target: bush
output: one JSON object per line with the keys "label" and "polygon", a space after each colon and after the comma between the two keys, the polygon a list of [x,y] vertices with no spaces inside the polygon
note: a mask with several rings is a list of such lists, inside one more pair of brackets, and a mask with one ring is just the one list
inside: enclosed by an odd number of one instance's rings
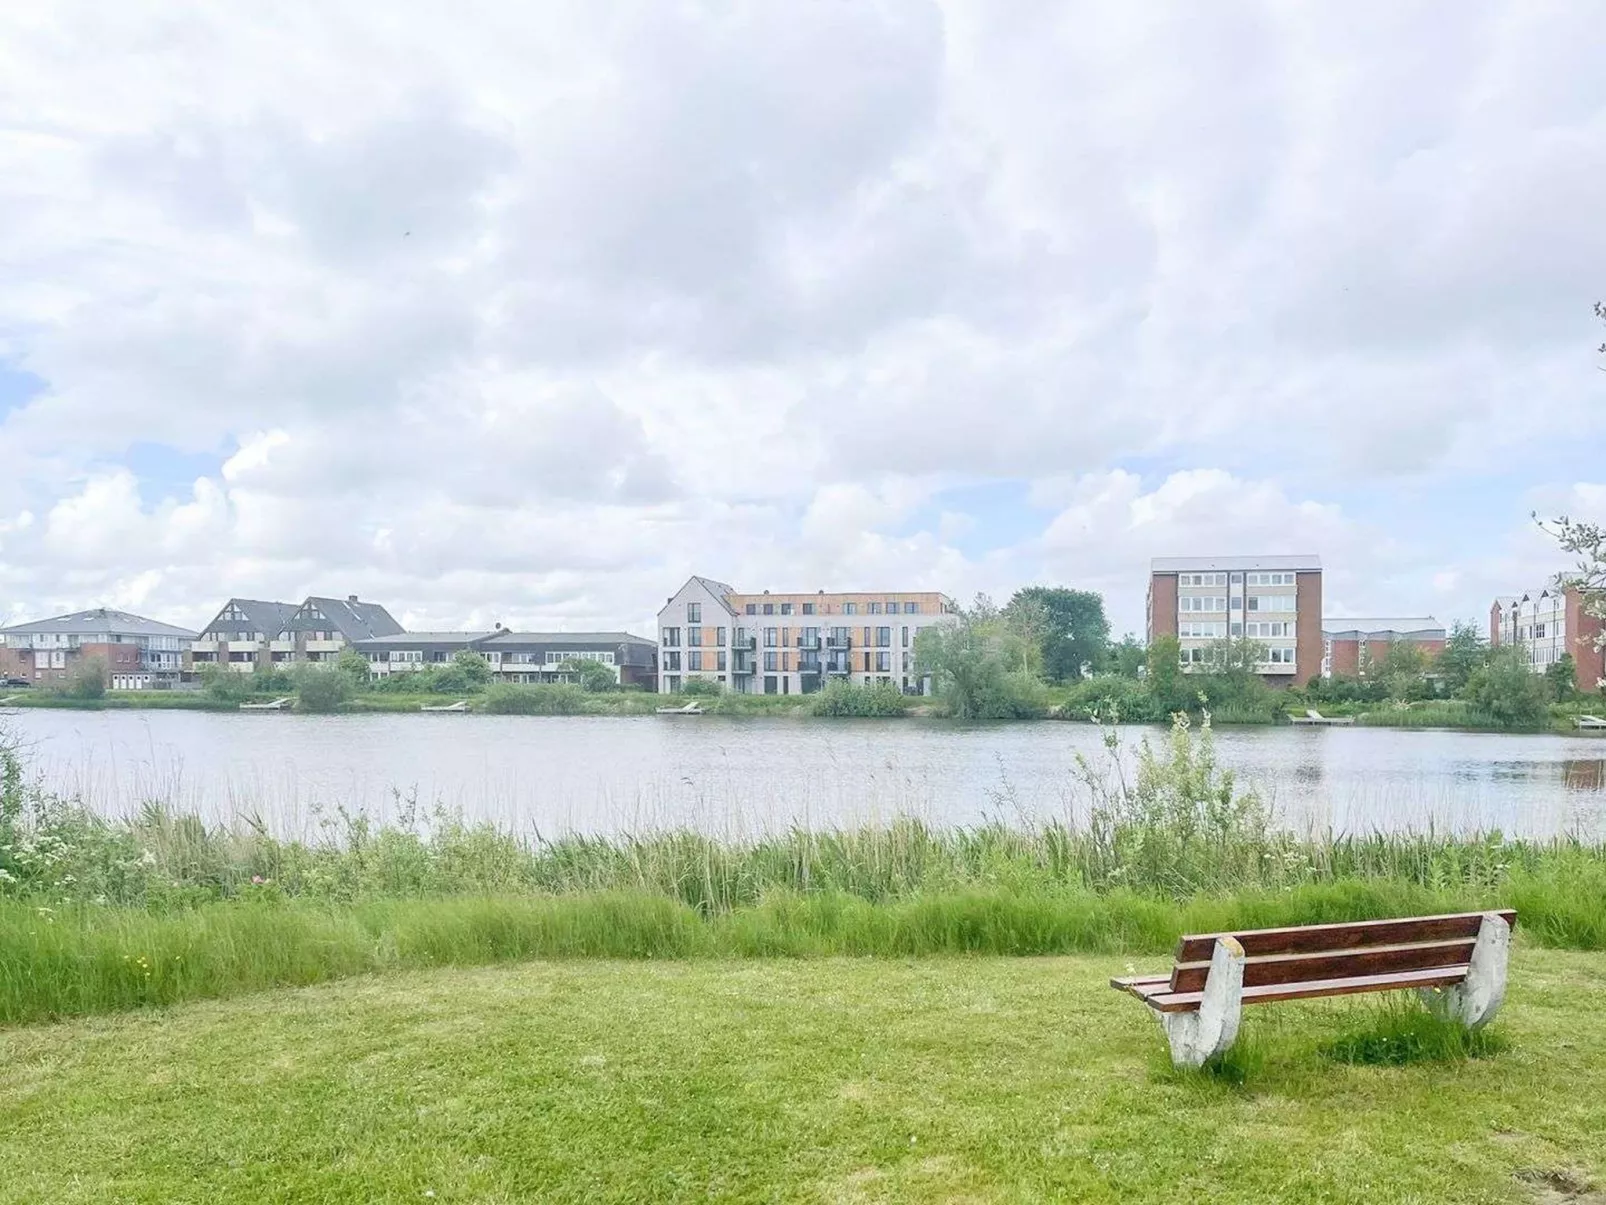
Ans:
{"label": "bush", "polygon": [[857,717],[861,718],[903,716],[909,701],[898,688],[886,682],[865,686],[838,679],[831,682],[809,699],[807,710],[809,715],[827,717]]}
{"label": "bush", "polygon": [[1507,729],[1538,729],[1548,724],[1549,689],[1543,677],[1532,672],[1522,648],[1513,646],[1503,646],[1491,650],[1485,662],[1469,679],[1465,693],[1468,702],[1494,726]]}
{"label": "bush", "polygon": [[486,693],[485,711],[495,714],[531,715],[577,715],[586,712],[585,690],[573,684],[559,684],[526,686],[504,684],[492,686]]}
{"label": "bush", "polygon": [[696,677],[688,677],[683,682],[680,693],[685,696],[692,697],[707,697],[716,696],[722,693],[722,687],[718,682],[712,679]]}
{"label": "bush", "polygon": [[85,701],[100,700],[107,692],[107,676],[106,663],[101,658],[88,658],[79,661],[74,667],[66,681],[55,689],[55,693],[67,698]]}
{"label": "bush", "polygon": [[243,702],[249,699],[255,691],[254,675],[235,673],[216,665],[209,665],[202,670],[201,677],[205,693],[211,698],[221,702]]}
{"label": "bush", "polygon": [[352,689],[351,677],[337,668],[326,668],[319,666],[307,666],[297,674],[297,704],[299,708],[311,712],[326,713],[336,711],[350,696]]}

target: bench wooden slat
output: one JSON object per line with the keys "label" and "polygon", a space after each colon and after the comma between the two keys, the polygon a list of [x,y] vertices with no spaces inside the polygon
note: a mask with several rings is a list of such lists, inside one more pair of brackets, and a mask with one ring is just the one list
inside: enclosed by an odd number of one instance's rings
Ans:
{"label": "bench wooden slat", "polygon": [[[1351,978],[1387,973],[1421,970],[1467,964],[1475,946],[1475,936],[1455,940],[1368,947],[1306,954],[1280,954],[1246,958],[1244,969],[1245,987]],[[1210,967],[1209,961],[1177,964],[1167,982],[1172,992],[1202,992]]]}
{"label": "bench wooden slat", "polygon": [[1118,989],[1131,991],[1136,988],[1158,985],[1170,986],[1170,976],[1166,974],[1119,977],[1111,977],[1110,986]]}
{"label": "bench wooden slat", "polygon": [[[1243,1005],[1421,987],[1445,986],[1463,981],[1469,968],[1465,965],[1431,969],[1282,984],[1272,984],[1243,989]],[[1197,1011],[1203,996],[1202,992],[1180,993],[1146,988],[1132,990],[1152,1008],[1165,1013]]]}
{"label": "bench wooden slat", "polygon": [[[1397,945],[1477,937],[1483,912],[1448,915],[1183,936],[1179,943],[1175,959],[1178,963],[1209,961],[1218,936],[1235,936],[1249,957],[1282,954],[1314,954],[1381,945]],[[1498,913],[1514,928],[1516,923],[1516,911],[1500,909]]]}

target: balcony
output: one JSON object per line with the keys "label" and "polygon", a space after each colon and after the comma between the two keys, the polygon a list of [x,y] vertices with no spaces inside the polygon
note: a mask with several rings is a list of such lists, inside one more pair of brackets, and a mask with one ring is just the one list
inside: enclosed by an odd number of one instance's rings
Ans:
{"label": "balcony", "polygon": [[822,665],[818,660],[812,661],[801,661],[796,669],[798,673],[805,676],[819,676],[822,671]]}
{"label": "balcony", "polygon": [[825,640],[824,644],[826,649],[831,650],[849,650],[852,646],[852,637],[843,635],[845,636],[828,636]]}
{"label": "balcony", "polygon": [[813,638],[799,637],[796,642],[796,647],[801,650],[815,652],[821,649],[822,645],[818,637]]}
{"label": "balcony", "polygon": [[747,636],[745,637],[733,637],[731,644],[732,650],[755,650],[757,646],[757,636]]}

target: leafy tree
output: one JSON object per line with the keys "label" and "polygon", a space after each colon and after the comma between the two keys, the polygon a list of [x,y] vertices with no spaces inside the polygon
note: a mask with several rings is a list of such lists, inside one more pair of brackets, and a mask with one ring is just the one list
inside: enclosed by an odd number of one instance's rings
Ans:
{"label": "leafy tree", "polygon": [[1136,678],[1140,676],[1147,660],[1147,650],[1141,641],[1134,635],[1128,632],[1120,641],[1110,645],[1105,656],[1106,665],[1110,672],[1125,678]]}
{"label": "leafy tree", "polygon": [[1109,637],[1109,627],[1102,596],[1095,592],[1056,587],[1033,586],[1016,591],[1005,611],[1005,615],[1032,616],[1031,621],[1022,623],[1022,635],[1027,629],[1034,634],[1041,651],[1042,672],[1052,682],[1067,682],[1082,677],[1084,667],[1098,667],[1105,658]]}
{"label": "leafy tree", "polygon": [[1461,696],[1471,677],[1484,664],[1489,652],[1489,646],[1473,624],[1455,623],[1443,649],[1435,660],[1435,667],[1449,695]]}
{"label": "leafy tree", "polygon": [[223,702],[242,702],[251,697],[255,690],[254,675],[235,673],[215,664],[205,666],[201,673],[203,688],[208,697]]}
{"label": "leafy tree", "polygon": [[[579,658],[571,658],[562,662],[558,667],[561,672],[574,675],[581,688],[588,692],[601,692],[614,690],[617,686],[617,680],[614,673],[609,667],[594,660]],[[692,679],[698,681],[703,679]]]}
{"label": "leafy tree", "polygon": [[1431,697],[1434,691],[1427,677],[1429,658],[1419,643],[1406,639],[1393,639],[1379,669],[1378,676],[1385,685],[1389,698],[1397,702],[1418,701]]}
{"label": "leafy tree", "polygon": [[352,692],[351,678],[339,668],[320,665],[308,665],[300,669],[296,675],[298,707],[306,711],[326,713],[336,711],[349,697]]}
{"label": "leafy tree", "polygon": [[370,663],[365,656],[353,648],[345,647],[339,654],[335,663],[335,668],[349,679],[354,688],[362,688],[368,684],[370,677]]}
{"label": "leafy tree", "polygon": [[1469,681],[1465,693],[1466,699],[1491,722],[1501,727],[1517,729],[1531,729],[1543,726],[1548,716],[1549,691],[1542,677],[1532,672],[1526,656],[1519,647],[1503,646],[1494,649]]}
{"label": "leafy tree", "polygon": [[1047,708],[1040,681],[1021,665],[1029,663],[1021,639],[984,596],[979,596],[975,605],[955,622],[929,626],[921,631],[914,647],[920,673],[932,675],[938,693],[955,717],[968,720],[1026,718],[1041,714]]}
{"label": "leafy tree", "polygon": [[476,686],[483,687],[490,684],[493,675],[489,662],[480,654],[470,649],[457,650],[452,659],[451,667],[460,672],[469,683]]}
{"label": "leafy tree", "polygon": [[1158,707],[1168,714],[1187,710],[1193,701],[1180,664],[1181,650],[1180,642],[1175,636],[1163,635],[1154,640],[1148,647],[1145,681],[1148,691]]}
{"label": "leafy tree", "polygon": [[1546,667],[1543,675],[1553,700],[1560,701],[1570,698],[1576,693],[1576,662],[1571,654],[1564,654],[1561,658]]}
{"label": "leafy tree", "polygon": [[74,667],[61,690],[62,694],[78,700],[96,700],[104,697],[107,687],[107,668],[104,659],[91,657],[80,660]]}

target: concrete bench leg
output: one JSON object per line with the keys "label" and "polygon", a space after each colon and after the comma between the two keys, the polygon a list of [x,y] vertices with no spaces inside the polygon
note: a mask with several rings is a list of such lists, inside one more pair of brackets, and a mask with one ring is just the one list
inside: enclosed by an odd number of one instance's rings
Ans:
{"label": "concrete bench leg", "polygon": [[1218,939],[1215,944],[1199,1010],[1195,1012],[1157,1014],[1167,1035],[1174,1064],[1179,1067],[1199,1067],[1212,1057],[1229,1049],[1236,1039],[1241,1017],[1245,954],[1239,942],[1231,936]]}
{"label": "concrete bench leg", "polygon": [[1492,1019],[1503,1001],[1506,985],[1511,935],[1510,925],[1498,913],[1484,913],[1469,964],[1468,976],[1462,983],[1439,989],[1421,989],[1419,993],[1431,1011],[1440,1016],[1457,1021],[1471,1029],[1478,1029]]}

